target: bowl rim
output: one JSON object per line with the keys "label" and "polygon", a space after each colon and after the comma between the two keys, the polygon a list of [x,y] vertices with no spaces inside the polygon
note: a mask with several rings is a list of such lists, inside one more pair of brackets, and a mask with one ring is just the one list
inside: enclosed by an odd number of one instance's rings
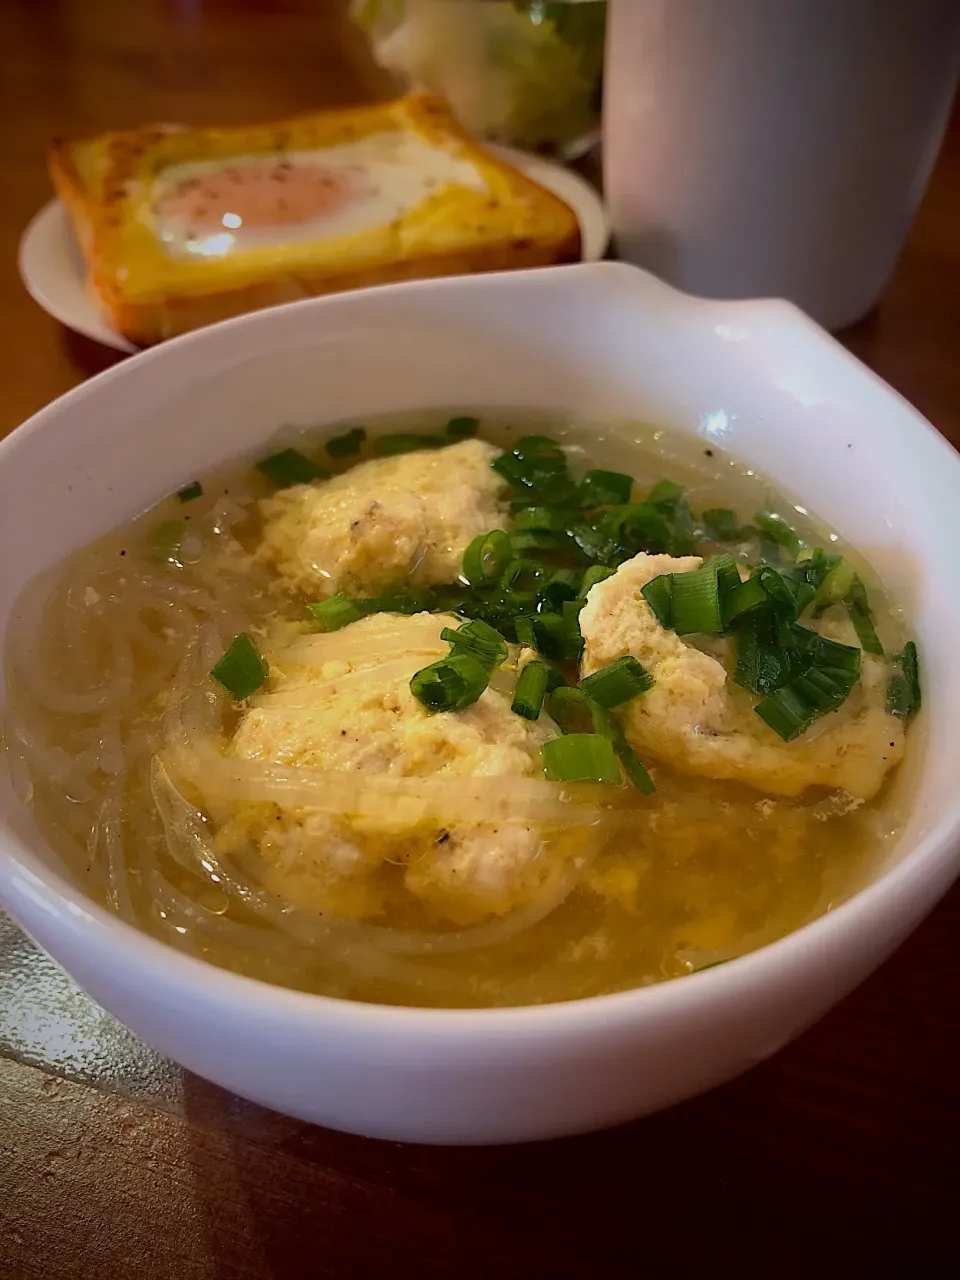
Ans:
{"label": "bowl rim", "polygon": [[[0,817],[0,888],[12,917],[44,946],[44,936],[67,933],[102,962],[126,967],[128,980],[146,972],[168,989],[179,987],[251,1017],[309,1032],[318,1028],[357,1035],[394,1036],[398,1045],[412,1032],[438,1046],[457,1050],[466,1031],[562,1037],[571,1031],[614,1030],[668,1014],[679,1017],[722,1003],[739,1002],[780,975],[798,974],[823,962],[851,936],[884,920],[895,922],[890,933],[898,937],[932,907],[960,870],[960,795],[936,825],[887,869],[842,903],[781,938],[723,964],[670,980],[605,994],[543,1004],[474,1008],[437,1008],[358,1001],[288,988],[224,969],[155,938],[90,899],[64,875],[40,861]],[[603,262],[474,277],[415,281],[360,291],[367,296],[388,291],[423,292],[439,288],[495,287],[499,275],[543,278],[561,272],[592,276],[628,274],[652,296],[701,311],[717,306],[741,314],[779,313],[900,408],[911,431],[929,434],[956,468],[960,457],[947,440],[899,394],[791,303],[779,299],[711,300],[688,295],[625,263]],[[11,448],[113,382],[137,376],[137,371],[184,348],[217,339],[224,330],[268,325],[293,310],[335,308],[342,295],[305,299],[230,319],[149,348],[83,382],[38,411],[0,442],[0,467]],[[898,933],[895,921],[910,921]],[[54,916],[58,925],[43,927]]]}

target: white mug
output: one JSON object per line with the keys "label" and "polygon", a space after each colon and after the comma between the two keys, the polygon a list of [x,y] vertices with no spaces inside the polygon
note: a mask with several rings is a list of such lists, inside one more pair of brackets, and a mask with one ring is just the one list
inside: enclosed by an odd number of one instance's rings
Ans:
{"label": "white mug", "polygon": [[942,140],[960,65],[960,0],[610,0],[604,108],[604,181],[618,253],[684,290],[709,297],[781,296],[791,299],[831,331],[853,323],[874,307],[892,273]]}

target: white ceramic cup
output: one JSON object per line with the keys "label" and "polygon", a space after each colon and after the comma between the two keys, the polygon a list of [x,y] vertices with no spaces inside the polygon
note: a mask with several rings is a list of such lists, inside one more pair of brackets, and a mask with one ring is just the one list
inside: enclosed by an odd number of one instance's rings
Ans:
{"label": "white ceramic cup", "polygon": [[604,181],[618,254],[683,289],[703,296],[729,298],[776,296],[788,298],[831,331],[855,322],[873,308],[889,280],[940,147],[960,66],[960,0],[612,0],[609,17],[604,112]]}

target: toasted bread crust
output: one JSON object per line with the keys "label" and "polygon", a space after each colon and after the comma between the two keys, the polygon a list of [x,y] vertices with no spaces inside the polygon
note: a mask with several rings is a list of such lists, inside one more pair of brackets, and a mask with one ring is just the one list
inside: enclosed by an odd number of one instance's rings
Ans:
{"label": "toasted bread crust", "polygon": [[[538,266],[578,260],[582,248],[575,213],[559,199],[484,150],[457,122],[441,99],[413,93],[392,103],[316,114],[254,127],[194,130],[173,126],[156,126],[72,142],[56,141],[47,157],[52,181],[72,220],[88,267],[90,288],[114,328],[143,346],[232,315],[300,298],[400,280]],[[399,219],[401,233],[387,244],[380,227],[333,242],[281,247],[272,255],[240,253],[200,265],[169,257],[143,213],[149,208],[151,182],[165,167],[190,161],[334,146],[384,130],[405,130],[475,165],[489,185],[486,195],[453,185],[431,196]]]}

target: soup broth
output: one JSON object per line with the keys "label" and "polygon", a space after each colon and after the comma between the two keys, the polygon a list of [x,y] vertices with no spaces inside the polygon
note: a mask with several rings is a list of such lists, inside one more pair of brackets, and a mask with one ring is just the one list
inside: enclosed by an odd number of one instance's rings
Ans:
{"label": "soup broth", "polygon": [[[279,634],[295,646],[343,637],[345,667],[323,677],[339,697],[351,672],[351,627],[328,635],[303,617],[315,594],[282,580],[277,564],[257,555],[277,481],[253,466],[254,459],[231,465],[168,498],[32,584],[9,623],[4,734],[13,779],[47,839],[88,894],[148,933],[227,969],[305,991],[364,1001],[450,1007],[503,1006],[575,999],[676,978],[753,950],[803,925],[851,895],[897,834],[903,816],[888,784],[866,801],[842,789],[815,784],[791,795],[692,771],[681,761],[639,751],[656,787],[649,795],[628,784],[545,783],[538,766],[525,778],[456,775],[438,787],[426,767],[413,780],[322,761],[313,784],[304,764],[253,746],[237,774],[230,771],[252,704],[230,698],[209,674],[236,636],[247,634],[272,658]],[[698,556],[729,554],[747,570],[762,558],[793,566],[797,550],[756,534],[721,541],[699,518],[703,510],[775,511],[803,544],[841,555],[866,585],[873,624],[887,658],[903,650],[908,637],[903,617],[866,564],[801,506],[787,503],[763,478],[707,445],[636,425],[558,422],[555,415],[479,414],[479,437],[509,452],[520,438],[543,433],[562,443],[575,477],[598,468],[629,474],[642,495],[666,478],[680,483],[695,518],[690,534]],[[540,814],[530,892],[488,911],[465,897],[462,911],[449,887],[410,893],[412,861],[437,853],[460,818],[482,824],[491,856],[499,856],[518,828],[512,795],[521,820]],[[345,879],[329,891],[303,871],[301,831],[272,862],[267,856],[273,821],[287,836],[315,785],[360,833],[358,848],[388,850],[360,879]],[[366,420],[360,453],[327,452],[324,442],[355,425],[284,434],[270,448],[292,447],[336,475],[371,457],[377,436],[445,431],[449,413]],[[271,664],[271,702],[262,702],[261,729],[297,706],[304,684],[281,685]],[[719,636],[689,634],[688,646],[731,667],[735,655]],[[408,801],[419,805],[420,818],[387,831],[377,806],[391,817]],[[436,659],[429,642],[402,679]],[[389,633],[369,670],[392,663]],[[257,769],[267,791],[238,794]],[[523,739],[536,751],[547,710]],[[554,568],[570,559],[542,538]]]}

